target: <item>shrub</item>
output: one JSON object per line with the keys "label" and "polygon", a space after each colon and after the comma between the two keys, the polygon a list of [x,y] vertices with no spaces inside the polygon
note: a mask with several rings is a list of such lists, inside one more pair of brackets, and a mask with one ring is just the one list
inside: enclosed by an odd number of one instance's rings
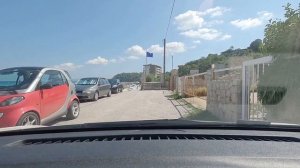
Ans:
{"label": "shrub", "polygon": [[207,88],[205,87],[200,87],[198,88],[197,88],[194,90],[195,96],[199,97],[203,96],[207,96]]}
{"label": "shrub", "polygon": [[148,75],[146,78],[146,82],[152,82],[152,80],[151,76]]}
{"label": "shrub", "polygon": [[285,95],[287,90],[285,87],[273,87],[263,86],[259,86],[258,89],[258,98],[262,103],[264,105],[274,105],[279,103]]}
{"label": "shrub", "polygon": [[184,98],[181,96],[181,94],[180,96],[178,92],[176,92],[171,96],[176,100]]}

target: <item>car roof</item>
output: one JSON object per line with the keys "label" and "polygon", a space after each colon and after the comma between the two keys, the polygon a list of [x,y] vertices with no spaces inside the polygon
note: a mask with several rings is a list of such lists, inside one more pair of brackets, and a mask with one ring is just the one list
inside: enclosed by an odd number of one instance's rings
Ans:
{"label": "car roof", "polygon": [[92,78],[105,79],[107,78],[99,77],[82,77],[84,78],[79,78],[81,79]]}
{"label": "car roof", "polygon": [[2,69],[4,70],[9,70],[18,69],[31,70],[41,70],[45,68],[46,67],[14,67],[10,68]]}

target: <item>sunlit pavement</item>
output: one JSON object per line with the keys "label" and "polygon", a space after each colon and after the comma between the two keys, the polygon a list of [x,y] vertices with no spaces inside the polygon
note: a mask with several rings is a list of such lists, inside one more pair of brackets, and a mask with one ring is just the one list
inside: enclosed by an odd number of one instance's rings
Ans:
{"label": "sunlit pavement", "polygon": [[59,119],[53,122],[48,125],[63,125],[78,124],[87,123],[104,122],[121,121],[144,120],[169,119],[175,119],[180,118],[180,115],[171,103],[164,95],[164,91],[159,90],[147,91],[140,91],[135,89],[133,90],[127,90],[123,92],[118,94],[114,94],[110,97],[104,97],[100,99],[96,102],[81,102],[81,111],[80,115],[77,119],[68,121],[64,118]]}

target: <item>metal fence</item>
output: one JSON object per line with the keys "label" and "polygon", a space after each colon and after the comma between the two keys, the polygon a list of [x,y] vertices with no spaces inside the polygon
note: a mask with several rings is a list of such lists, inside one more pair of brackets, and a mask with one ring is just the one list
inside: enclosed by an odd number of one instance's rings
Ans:
{"label": "metal fence", "polygon": [[257,87],[259,80],[260,76],[264,74],[264,72],[265,68],[269,66],[272,61],[272,56],[266,56],[268,57],[264,57],[256,59],[243,62],[242,91],[242,113],[243,119],[248,120],[265,120],[267,112],[261,102],[258,100]]}

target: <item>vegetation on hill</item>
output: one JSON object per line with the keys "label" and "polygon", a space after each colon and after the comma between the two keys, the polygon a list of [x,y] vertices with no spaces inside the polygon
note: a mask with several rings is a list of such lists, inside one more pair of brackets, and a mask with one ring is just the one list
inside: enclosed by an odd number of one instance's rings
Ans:
{"label": "vegetation on hill", "polygon": [[199,73],[205,72],[210,69],[212,64],[222,64],[229,65],[229,62],[230,58],[235,57],[249,57],[254,58],[261,57],[262,55],[262,40],[258,39],[257,39],[252,42],[248,48],[244,49],[239,49],[241,48],[235,49],[232,45],[228,50],[224,51],[219,54],[208,54],[208,56],[207,57],[203,57],[197,60],[191,61],[181,66],[179,66],[178,72],[179,76],[189,75],[190,70],[199,70]]}
{"label": "vegetation on hill", "polygon": [[117,74],[112,78],[114,79],[118,79],[122,82],[136,82],[141,80],[141,77],[142,73],[133,72],[131,73],[123,73]]}

